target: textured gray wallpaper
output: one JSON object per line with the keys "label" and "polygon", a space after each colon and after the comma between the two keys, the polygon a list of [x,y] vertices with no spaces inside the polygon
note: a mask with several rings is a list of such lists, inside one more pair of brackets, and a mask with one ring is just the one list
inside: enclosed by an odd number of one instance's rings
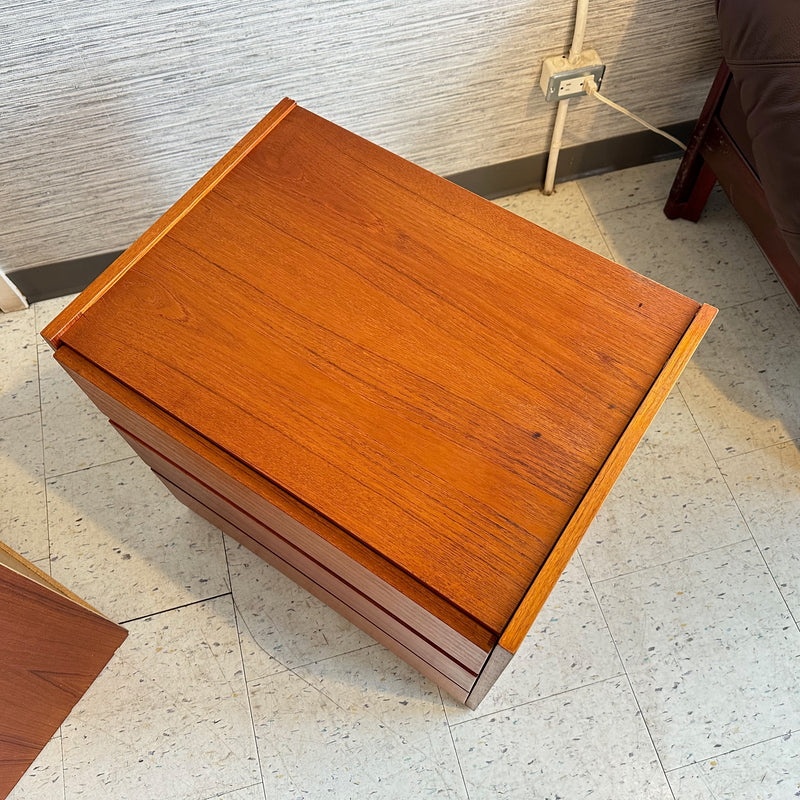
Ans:
{"label": "textured gray wallpaper", "polygon": [[[543,101],[538,84],[541,57],[566,50],[571,38],[575,0],[405,0],[260,0],[102,0],[96,3],[74,0],[2,0],[0,19],[0,268],[6,271],[113,250],[131,242],[284,95],[438,173],[447,174],[548,150],[554,108]],[[712,0],[591,0],[586,45],[596,47],[608,65],[604,93],[661,126],[697,116],[719,58]],[[565,147],[637,130],[635,123],[587,98],[572,103],[565,138]]]}

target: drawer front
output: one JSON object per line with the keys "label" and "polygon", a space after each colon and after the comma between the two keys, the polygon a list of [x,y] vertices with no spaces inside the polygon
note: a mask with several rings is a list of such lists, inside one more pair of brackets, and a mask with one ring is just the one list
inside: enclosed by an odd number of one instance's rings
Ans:
{"label": "drawer front", "polygon": [[[336,545],[298,520],[308,520],[315,525],[321,520],[301,504],[279,492],[267,481],[180,424],[67,348],[61,347],[58,353],[60,362],[103,413],[117,425],[166,459],[197,479],[244,512],[326,567],[348,584],[357,588],[375,603],[425,639],[433,643],[471,673],[479,673],[498,637],[446,602],[353,539]],[[291,509],[292,515],[283,510],[283,505]],[[383,578],[384,573],[395,585]]]}
{"label": "drawer front", "polygon": [[313,581],[361,615],[465,689],[473,684],[477,675],[446,654],[434,643],[428,641],[361,591],[304,552],[292,542],[288,541],[201,482],[116,425],[112,423],[130,445],[161,479],[179,489]]}
{"label": "drawer front", "polygon": [[459,685],[446,675],[435,668],[415,652],[407,648],[335,595],[331,593],[269,549],[261,544],[231,523],[163,477],[156,473],[173,495],[188,507],[227,534],[249,548],[296,583],[301,586],[411,665],[419,672],[429,678],[460,702],[466,703],[469,695],[469,689]]}

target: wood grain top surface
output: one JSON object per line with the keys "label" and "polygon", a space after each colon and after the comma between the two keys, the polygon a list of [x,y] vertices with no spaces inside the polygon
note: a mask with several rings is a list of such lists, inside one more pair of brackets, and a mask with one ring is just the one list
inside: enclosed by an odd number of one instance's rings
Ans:
{"label": "wood grain top surface", "polygon": [[499,635],[625,428],[701,305],[566,241],[423,170],[298,107],[293,107],[153,243],[137,242],[139,256],[109,286],[57,327],[62,341],[338,525]]}

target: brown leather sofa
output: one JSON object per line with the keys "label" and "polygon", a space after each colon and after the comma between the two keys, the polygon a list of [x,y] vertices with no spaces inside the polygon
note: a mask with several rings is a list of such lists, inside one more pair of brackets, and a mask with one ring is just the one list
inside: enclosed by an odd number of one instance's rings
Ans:
{"label": "brown leather sofa", "polygon": [[747,222],[764,252],[796,301],[800,304],[800,0],[718,0],[717,12],[724,58],[681,164],[664,210],[668,217],[698,220],[713,184],[718,181],[743,219]]}

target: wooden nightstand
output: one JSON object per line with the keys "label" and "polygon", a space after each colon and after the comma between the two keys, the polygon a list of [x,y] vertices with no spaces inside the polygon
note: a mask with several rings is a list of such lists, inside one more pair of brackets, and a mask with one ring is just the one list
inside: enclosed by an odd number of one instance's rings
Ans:
{"label": "wooden nightstand", "polygon": [[284,100],[43,332],[58,360],[179,499],[299,582],[466,704],[475,707],[511,658],[608,491],[716,312],[549,233]]}

